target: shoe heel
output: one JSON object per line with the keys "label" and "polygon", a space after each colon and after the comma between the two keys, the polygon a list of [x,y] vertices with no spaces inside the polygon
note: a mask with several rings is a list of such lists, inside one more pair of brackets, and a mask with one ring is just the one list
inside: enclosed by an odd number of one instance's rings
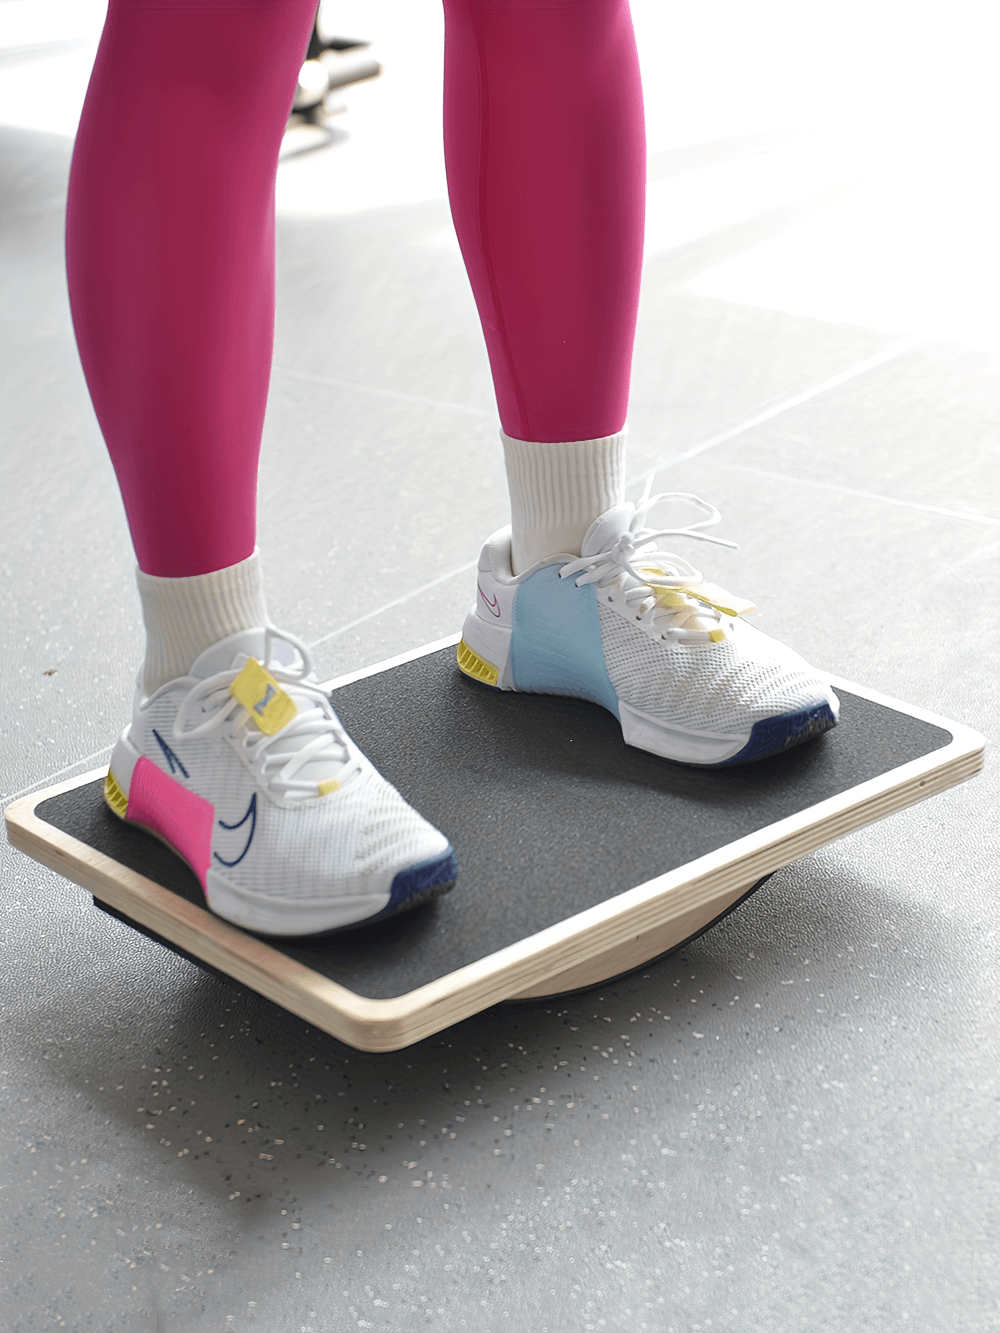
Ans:
{"label": "shoe heel", "polygon": [[457,654],[458,667],[469,677],[494,688],[509,690],[514,688],[509,672],[509,662],[511,630],[505,626],[485,623],[473,609],[466,617]]}
{"label": "shoe heel", "polygon": [[457,663],[461,671],[471,678],[490,687],[498,688],[499,672],[497,667],[480,656],[472,650],[463,638],[457,646]]}
{"label": "shoe heel", "polygon": [[122,820],[126,819],[132,778],[140,753],[132,743],[130,737],[130,728],[126,727],[121,734],[113,750],[103,790],[104,800],[111,811]]}
{"label": "shoe heel", "polygon": [[105,801],[112,813],[122,820],[126,818],[128,803],[128,797],[119,785],[110,767],[104,782],[103,794]]}

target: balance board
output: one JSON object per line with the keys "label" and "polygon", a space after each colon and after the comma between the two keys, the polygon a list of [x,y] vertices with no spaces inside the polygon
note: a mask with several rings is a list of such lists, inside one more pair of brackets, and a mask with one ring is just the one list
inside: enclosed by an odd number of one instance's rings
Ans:
{"label": "balance board", "polygon": [[326,686],[349,733],[400,792],[451,839],[460,866],[456,888],[434,902],[381,923],[324,937],[279,940],[249,934],[209,913],[195,874],[155,838],[113,816],[102,799],[104,768],[35,792],[5,810],[8,837],[16,847],[90,892],[98,906],[206,968],[232,978],[347,1044],[370,1052],[402,1048],[496,1003],[558,995],[606,982],[684,945],[738,905],[773,872],[825,844],[970,777],[982,766],[984,740],[972,730],[846,681],[832,681],[842,701],[841,724],[821,737],[770,759],[733,768],[699,770],[625,746],[615,717],[585,700],[495,691],[460,674],[455,662],[457,635],[331,682]]}

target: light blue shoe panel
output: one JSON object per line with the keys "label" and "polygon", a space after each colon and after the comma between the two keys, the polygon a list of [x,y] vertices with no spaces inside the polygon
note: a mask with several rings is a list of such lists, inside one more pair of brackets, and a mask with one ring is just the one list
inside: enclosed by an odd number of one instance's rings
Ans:
{"label": "light blue shoe panel", "polygon": [[618,699],[609,678],[604,659],[599,616],[594,585],[577,587],[573,579],[559,579],[559,566],[553,565],[539,570],[519,586],[514,601],[510,664],[515,689],[527,692],[563,694],[586,699],[601,705],[619,717]]}

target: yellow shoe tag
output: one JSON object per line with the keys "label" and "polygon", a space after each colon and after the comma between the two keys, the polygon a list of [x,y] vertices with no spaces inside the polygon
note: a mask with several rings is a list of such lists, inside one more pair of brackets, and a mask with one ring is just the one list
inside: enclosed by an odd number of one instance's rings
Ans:
{"label": "yellow shoe tag", "polygon": [[681,591],[706,603],[725,615],[737,617],[757,609],[756,604],[746,599],[728,592],[716,584],[708,582],[686,585]]}
{"label": "yellow shoe tag", "polygon": [[690,599],[684,596],[681,590],[669,588],[654,586],[654,593],[659,604],[667,608],[673,609],[690,608]]}
{"label": "yellow shoe tag", "polygon": [[230,692],[246,709],[259,729],[267,735],[275,735],[297,715],[297,708],[293,700],[285,693],[267,670],[256,659],[249,659],[230,687]]}
{"label": "yellow shoe tag", "polygon": [[[716,584],[708,582],[698,582],[676,587],[667,587],[651,585],[658,601],[662,606],[673,609],[680,609],[688,604],[687,598],[693,597],[709,605],[721,613],[736,617],[757,609],[756,605],[749,600],[730,593]],[[640,573],[661,577],[664,571],[655,567],[640,567]]]}

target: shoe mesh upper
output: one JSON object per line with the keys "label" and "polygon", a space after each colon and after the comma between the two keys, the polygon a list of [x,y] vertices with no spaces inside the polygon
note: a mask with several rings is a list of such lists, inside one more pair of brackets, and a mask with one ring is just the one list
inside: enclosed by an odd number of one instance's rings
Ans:
{"label": "shoe mesh upper", "polygon": [[797,712],[829,700],[830,688],[797,653],[742,622],[737,622],[732,635],[723,641],[689,646],[652,638],[637,626],[632,626],[608,606],[599,604],[605,662],[611,682],[621,700],[671,726],[688,730],[740,735],[765,718]]}
{"label": "shoe mesh upper", "polygon": [[[152,732],[154,727],[189,773],[186,781],[176,771],[172,776],[211,802],[216,809],[211,868],[236,887],[277,897],[316,898],[387,891],[397,871],[447,851],[447,839],[415,811],[369,763],[343,789],[316,799],[289,805],[275,803],[219,733],[189,740],[172,738],[172,725],[183,694],[171,691],[154,700],[133,722],[132,742],[166,773],[171,769]],[[220,828],[220,820],[232,826],[243,820],[249,809],[256,792],[256,823],[247,853],[239,859],[250,835],[251,819],[228,829]],[[238,863],[223,866],[215,855]]]}

